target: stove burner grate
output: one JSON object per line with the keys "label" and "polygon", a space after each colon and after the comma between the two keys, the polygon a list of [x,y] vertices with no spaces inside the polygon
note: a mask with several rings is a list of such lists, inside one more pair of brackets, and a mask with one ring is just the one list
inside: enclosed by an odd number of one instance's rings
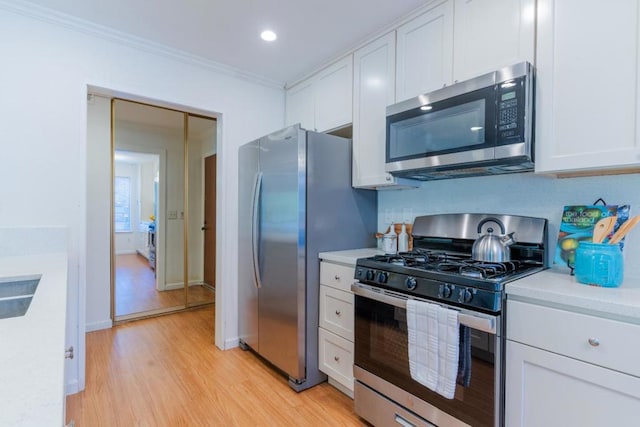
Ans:
{"label": "stove burner grate", "polygon": [[373,258],[374,261],[395,265],[426,270],[431,270],[471,277],[485,279],[489,279],[516,272],[526,266],[525,263],[519,261],[499,262],[490,262],[473,260],[467,255],[455,254],[418,248],[410,252],[401,252],[395,255],[378,255]]}
{"label": "stove burner grate", "polygon": [[457,273],[464,276],[475,277],[484,279],[488,279],[500,276],[506,274],[518,271],[523,265],[520,261],[500,262],[489,262],[466,259],[468,260],[452,261],[448,261],[437,264],[435,268],[439,271]]}

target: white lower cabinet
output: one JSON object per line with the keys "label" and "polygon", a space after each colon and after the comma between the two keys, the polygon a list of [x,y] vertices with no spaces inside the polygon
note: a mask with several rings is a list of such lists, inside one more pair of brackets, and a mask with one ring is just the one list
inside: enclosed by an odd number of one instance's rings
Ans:
{"label": "white lower cabinet", "polygon": [[319,336],[320,370],[328,375],[330,379],[336,382],[340,385],[339,389],[352,397],[354,384],[353,383],[354,343],[344,338],[330,332],[320,327]]}
{"label": "white lower cabinet", "polygon": [[353,281],[355,266],[347,266],[322,260],[320,278],[319,361],[319,369],[329,376],[329,382],[341,391],[353,398],[354,381],[353,376],[354,350],[354,296],[350,289],[350,285]]}
{"label": "white lower cabinet", "polygon": [[631,324],[584,314],[518,301],[507,301],[506,387],[505,394],[505,425],[510,427],[563,426],[597,427],[604,426],[630,427],[639,425],[638,412],[640,405],[640,377],[638,373],[638,340],[632,337],[640,337],[640,325]]}
{"label": "white lower cabinet", "polygon": [[638,426],[640,422],[638,412],[640,405],[640,378],[624,374],[571,358],[512,341],[507,341],[507,367],[506,408],[505,425],[510,427],[523,426],[533,427],[540,426],[553,427],[578,426],[582,427],[623,426]]}

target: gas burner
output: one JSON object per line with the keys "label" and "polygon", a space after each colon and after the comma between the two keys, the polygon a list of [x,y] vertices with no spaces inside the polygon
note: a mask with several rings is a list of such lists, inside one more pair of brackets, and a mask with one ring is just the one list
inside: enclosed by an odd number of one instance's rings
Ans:
{"label": "gas burner", "polygon": [[451,273],[457,273],[464,276],[481,278],[484,279],[489,279],[517,271],[522,265],[520,261],[500,262],[491,262],[479,261],[467,259],[461,260],[448,260],[436,264],[435,269],[439,271]]}

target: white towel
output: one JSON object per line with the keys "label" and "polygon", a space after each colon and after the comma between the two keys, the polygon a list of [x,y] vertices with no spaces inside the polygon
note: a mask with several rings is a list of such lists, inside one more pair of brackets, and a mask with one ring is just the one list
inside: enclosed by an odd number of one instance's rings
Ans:
{"label": "white towel", "polygon": [[449,399],[454,398],[458,367],[459,347],[459,329],[458,312],[438,305],[410,299],[407,302],[408,348],[410,372],[412,379]]}

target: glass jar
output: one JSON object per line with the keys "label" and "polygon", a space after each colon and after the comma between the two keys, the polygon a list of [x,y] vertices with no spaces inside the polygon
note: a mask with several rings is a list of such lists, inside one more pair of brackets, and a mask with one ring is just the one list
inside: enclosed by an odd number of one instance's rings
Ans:
{"label": "glass jar", "polygon": [[617,287],[622,283],[624,270],[623,258],[621,248],[619,244],[609,244],[586,242],[582,241],[576,250],[575,259],[575,275],[578,282],[585,284],[606,287]]}

